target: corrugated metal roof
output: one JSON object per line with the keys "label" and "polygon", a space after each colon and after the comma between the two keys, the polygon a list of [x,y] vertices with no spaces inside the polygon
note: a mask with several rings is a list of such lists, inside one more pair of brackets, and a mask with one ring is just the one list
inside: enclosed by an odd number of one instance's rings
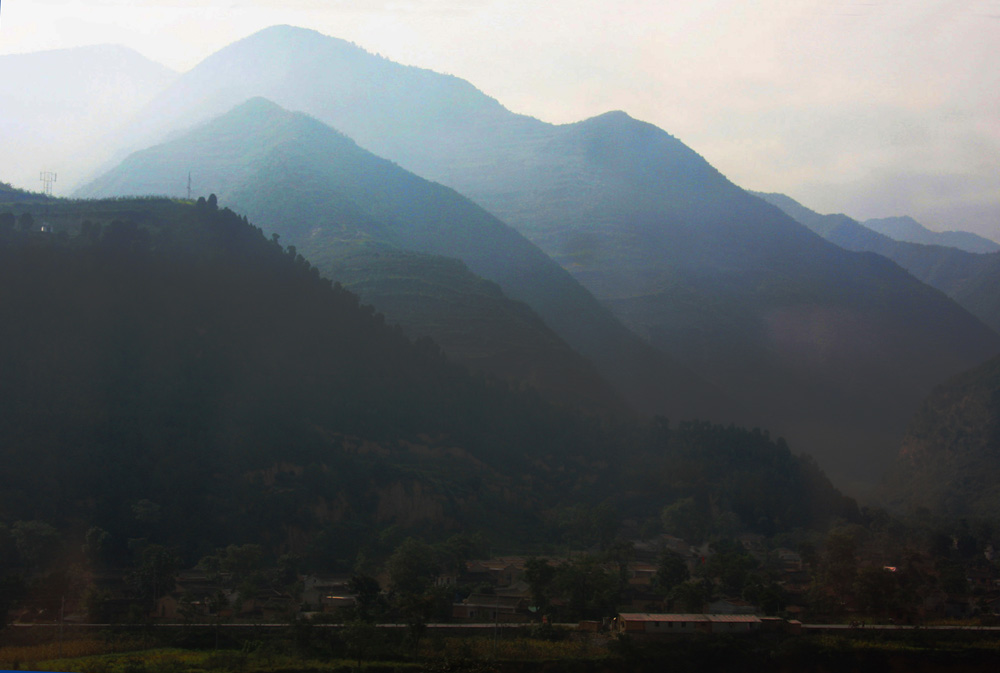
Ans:
{"label": "corrugated metal roof", "polygon": [[622,613],[618,616],[625,621],[652,622],[701,622],[708,621],[708,616],[703,614],[663,613]]}
{"label": "corrugated metal roof", "polygon": [[706,616],[711,622],[736,623],[760,623],[761,619],[755,615],[735,614],[711,614]]}

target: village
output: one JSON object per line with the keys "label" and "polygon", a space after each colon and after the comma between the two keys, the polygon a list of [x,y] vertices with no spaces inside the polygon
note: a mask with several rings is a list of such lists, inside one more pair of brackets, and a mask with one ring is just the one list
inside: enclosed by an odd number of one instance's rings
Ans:
{"label": "village", "polygon": [[[7,623],[126,624],[286,624],[296,621],[332,625],[356,622],[396,624],[492,624],[496,625],[561,624],[592,631],[665,634],[753,632],[779,629],[793,633],[802,623],[919,625],[951,620],[969,620],[990,626],[1000,614],[1000,579],[989,548],[959,564],[914,551],[896,561],[872,550],[879,546],[846,529],[831,531],[820,548],[803,543],[798,550],[775,545],[762,536],[750,534],[696,546],[667,533],[648,540],[618,541],[604,548],[547,556],[511,555],[468,559],[472,548],[460,536],[434,546],[408,537],[373,573],[300,573],[286,558],[276,567],[269,567],[257,545],[233,545],[201,560],[195,568],[181,569],[169,550],[152,544],[139,554],[136,568],[70,573],[44,593],[26,593],[7,615]],[[955,557],[960,553],[958,537],[949,549],[937,550]]]}

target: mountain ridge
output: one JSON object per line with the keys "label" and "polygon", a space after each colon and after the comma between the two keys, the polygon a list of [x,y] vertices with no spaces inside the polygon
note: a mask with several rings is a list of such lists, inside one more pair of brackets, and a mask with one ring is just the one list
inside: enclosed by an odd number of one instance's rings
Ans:
{"label": "mountain ridge", "polygon": [[[511,113],[467,83],[427,71],[396,65],[333,41],[326,47],[322,36],[287,28],[261,32],[219,51],[218,58],[236,64],[263,59],[280,36],[283,50],[301,36],[303,48],[281,56],[303,66],[288,68],[280,82],[255,78],[252,66],[226,72],[227,86],[240,86],[244,96],[262,95],[289,109],[305,111],[355,140],[359,145],[419,175],[459,191],[533,241],[653,348],[734,400],[751,417],[818,457],[839,479],[872,479],[887,462],[911,412],[933,384],[996,353],[999,337],[942,296],[874,258],[847,253],[731,183],[699,155],[668,133],[618,112],[560,127]],[[206,60],[148,108],[191,105],[191,115],[225,112],[211,101],[214,61]],[[571,330],[534,304],[549,324],[586,355],[594,350],[572,342]],[[327,59],[324,48],[350,52]]]}
{"label": "mountain ridge", "polygon": [[967,231],[933,231],[927,228],[909,216],[867,219],[861,225],[899,241],[957,248],[972,253],[985,253],[1000,252],[1000,244],[989,239]]}
{"label": "mountain ridge", "polygon": [[1000,253],[974,253],[951,247],[899,241],[869,229],[846,215],[822,215],[813,211],[784,195],[757,193],[760,197],[785,210],[793,217],[825,238],[846,249],[861,252],[872,252],[893,260],[921,281],[940,290],[964,307],[994,330],[1000,332],[1000,259]]}
{"label": "mountain ridge", "polygon": [[[626,400],[647,413],[672,409],[675,416],[707,415],[703,401],[715,393],[661,355],[656,355],[625,329],[564,271],[525,238],[448,187],[429,182],[363,150],[353,140],[303,113],[292,113],[259,96],[172,141],[135,153],[120,166],[81,190],[83,196],[159,193],[182,195],[189,162],[200,156],[201,173],[194,173],[200,185],[218,194],[224,203],[240,208],[256,220],[272,222],[278,234],[326,272],[336,261],[338,247],[361,236],[387,243],[400,249],[459,258],[475,273],[498,283],[510,297],[526,302],[571,346],[593,361]],[[206,184],[206,171],[213,179]]]}

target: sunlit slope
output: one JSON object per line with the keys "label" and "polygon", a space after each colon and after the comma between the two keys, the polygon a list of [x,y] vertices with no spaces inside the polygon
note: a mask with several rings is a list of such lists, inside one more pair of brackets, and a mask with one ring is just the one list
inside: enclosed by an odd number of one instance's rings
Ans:
{"label": "sunlit slope", "polygon": [[[505,295],[528,304],[562,340],[591,361],[627,403],[640,410],[665,413],[673,417],[732,418],[731,413],[708,386],[630,333],[564,270],[520,234],[451,189],[427,181],[365,151],[339,133],[305,115],[290,113],[263,99],[254,99],[209,123],[164,144],[137,153],[81,191],[81,195],[184,194],[189,170],[203,188],[258,221],[265,222],[325,272],[335,269],[340,257],[360,242],[370,241],[399,250],[458,258],[474,273],[498,284]],[[448,330],[465,329],[472,334],[479,327],[463,327],[454,321],[474,318],[456,305]],[[562,355],[549,362],[558,368],[569,360]],[[536,332],[537,338],[551,343],[551,333]],[[594,388],[594,399],[612,395]]]}

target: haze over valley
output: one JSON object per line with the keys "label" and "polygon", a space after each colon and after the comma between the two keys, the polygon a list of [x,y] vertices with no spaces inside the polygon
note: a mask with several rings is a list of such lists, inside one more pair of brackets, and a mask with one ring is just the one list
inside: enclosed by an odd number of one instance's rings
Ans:
{"label": "haze over valley", "polygon": [[[846,183],[833,167],[829,184],[770,167],[743,186],[744,169],[722,171],[700,147],[606,94],[593,114],[552,122],[514,110],[461,77],[401,63],[324,30],[280,24],[252,31],[181,67],[166,67],[125,46],[81,46],[0,56],[0,424],[0,612],[40,615],[62,577],[80,622],[160,620],[183,604],[186,620],[263,621],[271,606],[292,623],[336,623],[348,629],[321,648],[363,656],[357,629],[406,622],[415,662],[426,623],[469,620],[475,601],[510,599],[511,621],[610,623],[614,615],[744,613],[816,621],[986,619],[1000,602],[996,476],[1000,470],[1000,250],[986,160],[969,168],[967,185],[911,201],[855,185],[842,203],[859,206],[856,215],[820,213]],[[342,575],[343,603],[307,598],[309,582]],[[912,188],[960,173],[930,175],[925,161],[912,160]],[[894,157],[883,166],[895,186],[908,175]],[[501,555],[508,576],[476,575]],[[441,4],[442,16],[480,16],[479,3],[462,13]],[[838,164],[831,151],[816,157],[817,166]],[[968,138],[994,138],[986,123]],[[692,106],[706,90],[692,85]]]}

